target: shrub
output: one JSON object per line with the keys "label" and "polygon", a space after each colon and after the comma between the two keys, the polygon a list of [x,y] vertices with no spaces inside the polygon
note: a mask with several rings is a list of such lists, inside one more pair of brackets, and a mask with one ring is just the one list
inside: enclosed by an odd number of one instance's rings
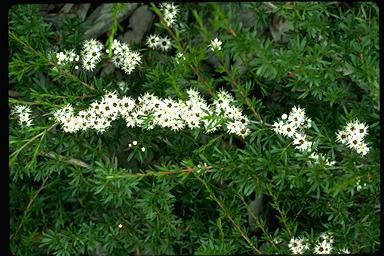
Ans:
{"label": "shrub", "polygon": [[380,132],[379,120],[378,7],[373,3],[305,2],[243,3],[120,4],[14,5],[9,11],[9,117],[10,215],[10,250],[15,255],[113,255],[142,254],[237,254],[377,252],[380,246],[379,158]]}

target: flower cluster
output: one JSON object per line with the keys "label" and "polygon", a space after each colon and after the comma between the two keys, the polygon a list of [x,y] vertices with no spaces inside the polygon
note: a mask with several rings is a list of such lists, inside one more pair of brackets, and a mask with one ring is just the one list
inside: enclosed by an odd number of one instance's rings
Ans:
{"label": "flower cluster", "polygon": [[[335,161],[329,161],[325,155],[316,153],[317,148],[313,148],[312,142],[308,140],[308,136],[304,132],[304,130],[312,126],[312,121],[310,118],[306,117],[305,110],[299,107],[294,106],[290,111],[289,115],[283,114],[280,121],[276,122],[272,125],[274,131],[279,134],[293,139],[293,143],[296,149],[302,152],[313,152],[309,156],[310,159],[313,160],[314,164],[319,164],[327,166],[333,166],[335,163]],[[313,164],[310,162],[308,163],[311,165]]]}
{"label": "flower cluster", "polygon": [[[96,67],[97,63],[99,63],[102,57],[102,50],[105,48],[101,42],[94,39],[90,39],[85,41],[84,41],[82,49],[80,55],[77,55],[74,50],[67,51],[67,50],[59,52],[55,54],[57,61],[57,65],[64,65],[70,63],[74,63],[79,62],[84,69],[88,71],[93,71]],[[112,52],[112,61],[116,67],[120,68],[127,74],[131,74],[137,65],[141,63],[141,55],[137,52],[130,49],[126,43],[122,43],[115,39],[112,44],[111,48]],[[76,64],[75,69],[77,69],[80,67]],[[108,48],[105,52],[109,53]]]}
{"label": "flower cluster", "polygon": [[311,120],[305,114],[305,110],[299,107],[294,106],[290,111],[289,115],[285,114],[282,115],[282,119],[278,122],[274,122],[273,126],[273,130],[277,133],[288,137],[294,139],[293,143],[296,149],[298,149],[301,151],[306,151],[310,149],[312,145],[312,142],[308,141],[307,136],[305,135],[303,130],[311,127]]}
{"label": "flower cluster", "polygon": [[168,51],[171,47],[172,46],[171,41],[167,36],[163,37],[158,36],[160,35],[154,34],[152,34],[148,36],[146,42],[147,46],[152,49],[160,49],[164,52]]}
{"label": "flower cluster", "polygon": [[313,252],[317,254],[330,254],[333,247],[332,248],[334,241],[333,236],[329,233],[327,232],[321,233],[317,240],[315,245],[314,248]]}
{"label": "flower cluster", "polygon": [[160,4],[160,11],[161,11],[165,22],[168,27],[172,27],[174,24],[176,20],[176,17],[179,11],[179,7],[175,5],[174,4],[174,3],[165,2]]}
{"label": "flower cluster", "polygon": [[121,68],[126,74],[131,74],[132,72],[139,63],[141,63],[141,56],[138,52],[130,50],[128,46],[128,44],[122,43],[115,39],[112,44],[111,50],[112,49],[113,54],[112,61],[117,68]]}
{"label": "flower cluster", "polygon": [[102,43],[94,39],[88,39],[90,40],[86,40],[83,44],[83,48],[81,52],[81,60],[83,68],[88,71],[93,71],[95,68],[97,63],[100,62],[101,58],[102,51],[104,47],[103,47]]}
{"label": "flower cluster", "polygon": [[125,111],[128,109],[133,108],[135,102],[129,98],[125,97],[120,100],[117,96],[115,92],[110,92],[103,96],[101,101],[97,101],[92,103],[88,109],[80,111],[77,115],[74,114],[74,110],[72,106],[68,105],[63,108],[58,110],[54,112],[54,117],[57,122],[61,123],[63,130],[70,133],[76,132],[81,130],[94,129],[99,132],[104,132],[118,116],[121,111]]}
{"label": "flower cluster", "polygon": [[148,92],[141,96],[136,100],[126,96],[119,98],[115,92],[109,92],[103,96],[101,101],[92,102],[88,109],[81,111],[75,116],[72,105],[68,105],[54,113],[55,120],[61,123],[65,132],[76,132],[81,130],[94,129],[99,132],[104,132],[116,118],[120,117],[125,120],[127,127],[139,127],[145,129],[152,129],[156,127],[169,128],[176,131],[186,128],[193,129],[197,128],[202,129],[207,133],[215,131],[224,125],[229,133],[244,137],[250,133],[248,126],[249,120],[242,114],[241,109],[235,106],[233,97],[224,91],[220,91],[212,105],[208,105],[198,92],[192,89],[187,90],[188,100],[184,101],[180,100],[174,100],[170,98],[162,99]]}
{"label": "flower cluster", "polygon": [[309,245],[307,239],[303,238],[296,238],[292,237],[288,245],[289,249],[290,250],[292,254],[302,254],[307,250],[309,249]]}
{"label": "flower cluster", "polygon": [[366,155],[369,151],[368,145],[364,142],[364,138],[367,134],[367,130],[368,128],[364,123],[360,123],[357,119],[355,121],[347,123],[347,124],[344,128],[344,129],[338,131],[337,133],[337,137],[336,141],[337,141],[356,151],[357,153],[362,155],[362,156]]}
{"label": "flower cluster", "polygon": [[227,91],[222,90],[218,92],[217,97],[213,102],[214,110],[215,114],[223,117],[226,121],[227,128],[229,133],[233,133],[244,137],[249,135],[250,131],[247,127],[249,123],[248,118],[242,114],[241,109],[234,105],[235,100]]}
{"label": "flower cluster", "polygon": [[17,117],[19,125],[28,127],[32,125],[31,112],[31,108],[28,106],[20,105],[16,105],[13,109],[13,114]]}
{"label": "flower cluster", "polygon": [[220,51],[221,49],[222,42],[217,38],[216,38],[210,42],[209,47],[211,50],[212,51]]}
{"label": "flower cluster", "polygon": [[[317,254],[331,254],[331,253],[333,249],[334,239],[331,233],[329,232],[324,232],[319,235],[312,247],[312,253]],[[311,247],[310,243],[309,242],[306,238],[296,238],[292,237],[289,242],[288,247],[291,253],[294,254],[303,254],[307,252]],[[337,251],[339,252],[337,253],[348,254],[351,252],[347,249],[343,248]]]}
{"label": "flower cluster", "polygon": [[71,63],[75,61],[79,61],[80,57],[80,56],[75,53],[73,49],[71,50],[67,50],[60,52],[56,53],[57,63],[59,65],[64,65],[68,63]]}

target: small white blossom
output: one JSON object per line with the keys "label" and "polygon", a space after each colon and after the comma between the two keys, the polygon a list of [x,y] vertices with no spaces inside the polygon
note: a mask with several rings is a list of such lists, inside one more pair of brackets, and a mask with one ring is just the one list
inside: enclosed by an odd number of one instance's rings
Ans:
{"label": "small white blossom", "polygon": [[179,8],[178,6],[174,5],[174,3],[166,2],[160,4],[160,10],[162,13],[167,26],[170,27],[175,23],[177,14],[178,14]]}
{"label": "small white blossom", "polygon": [[167,51],[171,48],[172,45],[170,39],[168,37],[164,37],[159,39],[159,47],[162,51],[166,52]]}
{"label": "small white blossom", "polygon": [[112,61],[117,68],[121,68],[126,74],[131,74],[136,67],[137,65],[141,63],[141,58],[142,58],[139,52],[133,51],[128,47],[128,44],[122,43],[115,39],[113,42],[112,47],[111,46],[113,53]]}
{"label": "small white blossom", "polygon": [[282,121],[277,122],[275,121],[272,126],[273,131],[281,135],[283,135],[284,132],[283,129],[284,122]]}
{"label": "small white blossom", "polygon": [[213,39],[215,40],[212,40],[209,46],[212,52],[213,51],[220,51],[221,49],[222,42],[217,38]]}
{"label": "small white blossom", "polygon": [[356,120],[352,122],[348,122],[344,128],[336,133],[337,138],[336,141],[345,145],[349,148],[356,151],[357,153],[362,155],[362,156],[366,155],[369,151],[368,145],[364,142],[364,138],[367,134],[367,126],[363,123],[361,123],[357,120]]}
{"label": "small white blossom", "polygon": [[311,147],[312,143],[308,141],[307,142],[306,136],[305,134],[297,133],[294,134],[294,139],[293,144],[297,146],[294,147],[300,150],[300,151],[304,151],[309,149]]}
{"label": "small white blossom", "polygon": [[103,47],[102,43],[94,39],[90,39],[85,41],[84,40],[83,47],[81,54],[81,61],[84,69],[88,71],[92,71],[95,69],[96,65],[101,59],[101,52],[104,47]]}
{"label": "small white blossom", "polygon": [[294,106],[291,111],[288,117],[288,120],[293,127],[298,128],[299,128],[304,121],[305,119],[305,111],[299,107]]}
{"label": "small white blossom", "polygon": [[326,240],[325,240],[321,242],[316,244],[315,245],[313,252],[316,254],[330,254],[332,250],[332,244],[330,243]]}
{"label": "small white blossom", "polygon": [[294,124],[290,123],[285,123],[284,125],[283,123],[282,130],[282,134],[290,138],[293,138],[296,132],[296,126],[295,128]]}
{"label": "small white blossom", "polygon": [[18,122],[20,126],[30,127],[32,124],[31,113],[32,111],[30,107],[29,106],[19,105],[15,105],[13,109],[13,114],[18,118]]}
{"label": "small white blossom", "polygon": [[307,243],[306,239],[302,238],[296,238],[292,237],[288,245],[289,249],[290,250],[292,254],[301,254],[305,253],[305,252],[309,247],[309,245]]}
{"label": "small white blossom", "polygon": [[148,47],[153,49],[157,49],[159,48],[160,38],[157,34],[151,34],[153,35],[149,35],[146,40],[146,43]]}

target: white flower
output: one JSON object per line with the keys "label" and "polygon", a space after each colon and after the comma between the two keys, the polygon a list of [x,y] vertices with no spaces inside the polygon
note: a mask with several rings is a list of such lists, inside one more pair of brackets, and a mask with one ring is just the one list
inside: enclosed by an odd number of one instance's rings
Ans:
{"label": "white flower", "polygon": [[337,135],[337,137],[336,141],[343,144],[346,144],[348,140],[348,136],[347,132],[343,130],[339,130],[336,135]]}
{"label": "white flower", "polygon": [[64,52],[60,52],[56,54],[56,58],[58,59],[58,63],[59,65],[63,62],[65,62],[66,58],[66,54],[65,56]]}
{"label": "white flower", "polygon": [[351,148],[352,149],[357,150],[359,146],[360,143],[362,143],[361,139],[359,138],[354,137],[350,136],[349,135],[347,142],[347,147]]}
{"label": "white flower", "polygon": [[296,128],[300,127],[301,125],[304,121],[305,117],[305,113],[304,109],[299,108],[301,107],[296,107],[294,106],[291,111],[288,117],[288,121]]}
{"label": "white flower", "polygon": [[159,43],[159,47],[163,52],[164,50],[164,52],[169,50],[171,47],[171,42],[169,38],[167,37],[162,37],[164,38],[160,38]]}
{"label": "white flower", "polygon": [[291,123],[286,123],[288,124],[283,124],[282,128],[281,126],[282,132],[282,134],[288,137],[293,138],[296,132],[296,127]]}
{"label": "white flower", "polygon": [[292,237],[288,245],[289,249],[290,250],[292,254],[303,254],[309,247],[306,241],[306,239],[302,238],[298,239],[300,238],[295,239],[297,238]]}
{"label": "white flower", "polygon": [[367,186],[366,182],[365,184],[364,182],[363,187],[360,183],[360,179],[358,177],[356,184],[356,188],[358,192],[361,191],[364,187],[364,190]]}
{"label": "white flower", "polygon": [[309,149],[311,147],[312,143],[307,141],[306,139],[306,135],[299,133],[295,133],[294,135],[294,139],[293,144],[297,146],[294,147],[300,150],[300,151],[304,151]]}
{"label": "white flower", "polygon": [[145,147],[142,147],[141,150],[143,152],[145,152],[146,148],[145,150]]}
{"label": "white flower", "polygon": [[334,240],[332,234],[333,233],[328,232],[325,232],[321,233],[317,241],[320,242],[326,241],[327,243],[332,244],[333,244]]}
{"label": "white flower", "polygon": [[19,105],[15,105],[13,109],[13,114],[18,118],[18,122],[20,126],[30,127],[32,125],[31,112],[32,112],[30,107],[29,106]]}
{"label": "white flower", "polygon": [[356,150],[358,154],[360,154],[364,156],[365,155],[369,152],[369,149],[366,143],[362,142],[360,142],[357,146]]}
{"label": "white flower", "polygon": [[362,155],[362,156],[366,155],[369,151],[369,149],[367,145],[363,140],[364,138],[367,134],[367,127],[364,123],[360,123],[357,119],[355,121],[347,123],[343,130],[339,130],[336,135],[337,135],[337,141],[356,151],[357,153]]}
{"label": "white flower", "polygon": [[286,120],[288,116],[286,115],[288,114],[284,114],[280,117],[284,120]]}
{"label": "white flower", "polygon": [[367,129],[368,129],[366,125],[363,123],[359,123],[357,120],[355,123],[355,127],[356,129],[355,134],[360,137],[363,138],[367,135]]}
{"label": "white flower", "polygon": [[138,143],[137,141],[133,141],[132,144],[136,146]]}
{"label": "white flower", "polygon": [[325,240],[321,242],[316,244],[313,252],[317,254],[330,254],[332,249],[332,245],[326,240]]}
{"label": "white flower", "polygon": [[231,121],[227,123],[227,128],[229,133],[233,133],[237,135],[243,137],[247,137],[245,136],[249,135],[250,131],[246,126],[245,124],[239,121]]}
{"label": "white flower", "polygon": [[160,9],[163,15],[163,17],[167,25],[168,26],[170,27],[175,23],[177,14],[178,14],[179,8],[179,7],[174,5],[174,3],[170,3],[166,2],[167,3],[161,3],[160,5]]}
{"label": "white flower", "polygon": [[152,34],[147,37],[146,44],[147,44],[149,48],[155,49],[159,48],[160,38],[157,34]]}
{"label": "white flower", "polygon": [[272,128],[274,132],[275,132],[282,135],[284,132],[283,130],[284,122],[282,121],[277,122],[275,121],[272,126],[274,128]]}
{"label": "white flower", "polygon": [[88,71],[93,71],[95,68],[97,63],[100,61],[101,57],[101,52],[104,47],[103,47],[102,43],[94,39],[90,39],[83,42],[83,49],[81,53],[81,61],[84,69]]}
{"label": "white flower", "polygon": [[216,39],[212,40],[209,46],[213,52],[214,51],[221,50],[221,47],[222,43],[218,38],[214,38]]}
{"label": "white flower", "polygon": [[120,43],[116,38],[113,42],[112,46],[113,54],[112,61],[116,67],[120,68],[127,74],[131,74],[137,65],[141,63],[141,54],[135,51],[131,51],[127,44],[123,43]]}

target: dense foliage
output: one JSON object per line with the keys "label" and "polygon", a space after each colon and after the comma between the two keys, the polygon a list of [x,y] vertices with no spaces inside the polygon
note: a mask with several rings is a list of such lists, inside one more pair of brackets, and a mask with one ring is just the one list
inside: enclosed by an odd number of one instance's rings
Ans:
{"label": "dense foliage", "polygon": [[[288,245],[293,238],[306,238],[310,246],[307,253],[313,253],[319,235],[329,231],[333,236],[332,254],[346,248],[352,253],[376,252],[380,249],[379,94],[379,9],[374,3],[304,2],[250,3],[180,3],[175,26],[168,26],[159,5],[149,4],[148,9],[155,19],[145,35],[155,34],[172,39],[172,48],[167,51],[148,48],[145,38],[128,46],[142,54],[141,62],[130,75],[117,68],[110,72],[103,71],[110,62],[107,58],[96,65],[93,71],[58,64],[54,54],[67,49],[80,51],[87,29],[82,19],[75,15],[57,15],[58,23],[42,14],[43,5],[16,5],[9,9],[9,106],[11,111],[18,105],[31,106],[31,126],[20,126],[16,115],[9,116],[10,246],[13,255],[110,255],[145,254],[284,254],[292,252]],[[182,129],[178,131],[159,127],[152,129],[128,128],[123,120],[117,118],[103,134],[92,130],[67,134],[52,116],[55,111],[70,103],[78,112],[111,91],[134,98],[149,92],[159,97],[186,100],[189,88],[195,88],[209,104],[221,89],[230,92],[249,120],[250,135],[243,137],[229,133],[224,129],[208,133],[198,129]],[[276,133],[271,126],[294,107],[299,105],[312,120],[312,126],[306,132],[317,152],[335,163],[329,166],[323,161],[313,164],[310,159],[311,151],[299,151],[292,145],[292,140]],[[365,123],[369,129],[365,139],[370,151],[364,156],[337,142],[337,132],[355,119]],[[114,39],[131,25],[117,19],[125,4],[114,4],[109,14],[112,22],[107,32],[96,38],[109,50]],[[208,47],[216,37],[222,42],[221,49],[213,51]],[[183,61],[176,61],[175,56],[183,52]]]}

